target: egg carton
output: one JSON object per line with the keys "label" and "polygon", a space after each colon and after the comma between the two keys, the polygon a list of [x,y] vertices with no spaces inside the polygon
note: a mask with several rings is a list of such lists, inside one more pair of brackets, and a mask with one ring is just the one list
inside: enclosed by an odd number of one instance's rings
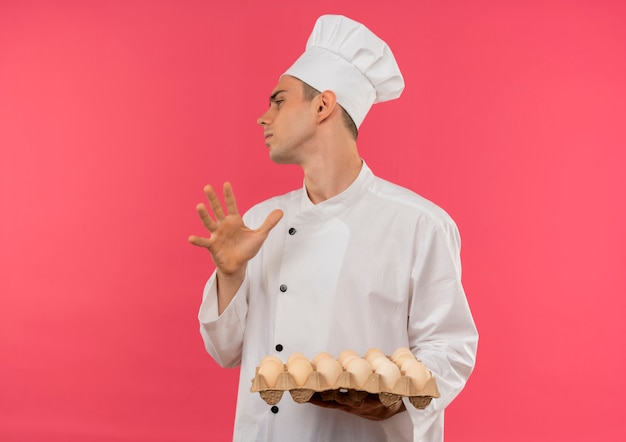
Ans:
{"label": "egg carton", "polygon": [[258,373],[257,367],[250,391],[254,393],[258,392],[263,400],[270,405],[276,405],[281,399],[284,392],[288,391],[296,403],[307,403],[315,393],[320,393],[322,400],[335,400],[338,395],[347,395],[351,399],[357,401],[364,401],[369,394],[378,395],[380,401],[385,407],[390,407],[401,401],[403,397],[407,397],[410,403],[417,409],[423,409],[427,407],[433,398],[440,397],[435,378],[431,376],[423,389],[418,390],[411,378],[403,374],[392,388],[388,388],[377,373],[371,373],[363,386],[357,386],[353,374],[344,370],[339,376],[335,385],[328,385],[325,380],[315,369],[308,377],[303,385],[297,385],[291,373],[288,372],[285,364],[284,371],[278,376],[276,384],[272,389],[268,387],[263,375]]}

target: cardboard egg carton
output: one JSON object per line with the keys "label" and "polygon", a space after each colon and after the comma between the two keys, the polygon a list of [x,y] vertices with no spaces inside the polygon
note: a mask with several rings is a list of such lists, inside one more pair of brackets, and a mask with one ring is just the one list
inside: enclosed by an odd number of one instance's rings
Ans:
{"label": "cardboard egg carton", "polygon": [[258,392],[263,400],[270,405],[278,404],[286,390],[290,393],[294,401],[298,403],[308,402],[315,393],[320,393],[322,400],[335,400],[338,395],[346,395],[356,401],[363,401],[369,394],[378,395],[380,402],[387,407],[397,404],[403,397],[407,397],[411,404],[418,409],[423,409],[427,407],[433,398],[440,397],[435,378],[431,376],[423,389],[418,390],[411,378],[402,373],[399,379],[392,388],[388,388],[377,373],[370,374],[364,385],[358,386],[354,379],[354,375],[344,369],[334,385],[328,385],[324,378],[316,371],[315,366],[303,385],[297,385],[292,374],[287,371],[287,366],[283,365],[283,372],[279,374],[275,387],[269,388],[263,375],[258,373],[258,366],[253,381],[250,392]]}

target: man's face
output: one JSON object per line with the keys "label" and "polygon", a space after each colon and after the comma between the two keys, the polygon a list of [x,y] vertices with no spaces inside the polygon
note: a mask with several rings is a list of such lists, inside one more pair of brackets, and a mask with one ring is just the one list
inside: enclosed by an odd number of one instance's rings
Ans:
{"label": "man's face", "polygon": [[315,132],[315,106],[314,101],[306,101],[303,96],[303,85],[301,81],[288,75],[282,77],[272,92],[270,99],[270,107],[257,121],[264,129],[265,144],[269,148],[270,158],[277,163],[290,164],[301,164]]}

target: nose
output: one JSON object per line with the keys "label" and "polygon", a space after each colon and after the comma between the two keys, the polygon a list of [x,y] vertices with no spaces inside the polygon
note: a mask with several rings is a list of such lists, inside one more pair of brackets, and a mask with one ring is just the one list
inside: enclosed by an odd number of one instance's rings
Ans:
{"label": "nose", "polygon": [[261,126],[265,126],[267,125],[269,121],[269,117],[268,114],[270,110],[269,109],[258,118],[257,119],[257,124]]}

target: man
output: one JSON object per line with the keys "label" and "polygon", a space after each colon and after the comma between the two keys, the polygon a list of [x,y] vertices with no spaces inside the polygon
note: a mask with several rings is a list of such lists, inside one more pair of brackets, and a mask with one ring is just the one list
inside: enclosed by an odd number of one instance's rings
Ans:
{"label": "man", "polygon": [[[477,334],[460,280],[459,236],[455,224],[443,210],[410,191],[376,177],[357,153],[356,133],[372,103],[398,98],[405,84],[389,47],[364,26],[343,16],[320,16],[303,54],[281,78],[271,94],[269,108],[259,119],[271,159],[277,163],[298,164],[304,172],[303,188],[258,204],[242,217],[238,213],[231,185],[224,184],[225,212],[211,186],[204,187],[215,220],[201,203],[197,209],[210,237],[190,236],[190,243],[209,249],[217,268],[205,288],[199,319],[207,350],[222,367],[241,366],[234,439],[240,441],[443,441],[443,410],[461,390],[474,367]],[[292,352],[301,352],[310,358],[324,350],[337,357],[342,350],[353,349],[362,355],[373,346],[390,355],[398,347],[408,347],[434,373],[441,395],[422,411],[405,402],[387,409],[374,398],[358,403],[341,396],[333,403],[314,398],[311,403],[295,404],[287,393],[278,405],[271,407],[249,389],[256,367],[263,357],[271,353],[285,361]]]}

